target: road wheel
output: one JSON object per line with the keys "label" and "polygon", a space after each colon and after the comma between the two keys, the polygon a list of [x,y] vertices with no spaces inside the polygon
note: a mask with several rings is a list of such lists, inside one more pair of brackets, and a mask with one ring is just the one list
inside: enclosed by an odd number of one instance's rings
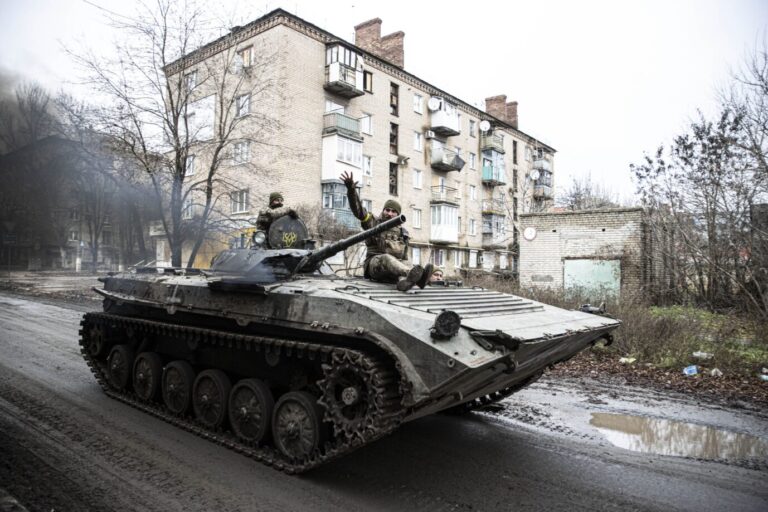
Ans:
{"label": "road wheel", "polygon": [[162,360],[158,354],[151,352],[143,352],[137,356],[133,366],[133,384],[134,390],[139,399],[150,403],[156,396],[159,389],[162,378]]}
{"label": "road wheel", "polygon": [[256,379],[243,379],[234,386],[230,394],[229,403],[229,414],[230,426],[238,438],[246,442],[259,442],[268,439],[274,406],[274,398],[269,388],[263,381]]}
{"label": "road wheel", "polygon": [[163,373],[162,384],[162,394],[163,400],[170,412],[176,415],[182,415],[188,411],[191,402],[192,388],[195,376],[195,373],[192,367],[188,362],[181,360],[171,362],[167,365]]}
{"label": "road wheel", "polygon": [[315,398],[307,392],[297,391],[284,394],[278,401],[274,409],[272,421],[272,431],[275,444],[279,451],[291,459],[305,459],[322,446],[326,437],[326,427],[322,424],[323,413]]}
{"label": "road wheel", "polygon": [[111,350],[107,359],[109,382],[116,390],[123,390],[127,389],[130,383],[133,363],[134,359],[134,353],[132,348],[124,344],[114,346]]}
{"label": "road wheel", "polygon": [[192,400],[195,415],[199,422],[209,429],[215,429],[221,426],[227,417],[227,406],[231,389],[231,382],[223,371],[216,369],[202,371],[195,380],[193,389]]}

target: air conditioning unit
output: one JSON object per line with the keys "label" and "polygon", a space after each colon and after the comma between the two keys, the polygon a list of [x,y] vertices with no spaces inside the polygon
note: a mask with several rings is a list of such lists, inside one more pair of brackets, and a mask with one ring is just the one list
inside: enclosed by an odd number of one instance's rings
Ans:
{"label": "air conditioning unit", "polygon": [[427,139],[431,139],[435,138],[436,135],[434,131],[430,130],[426,130],[424,134],[424,137]]}

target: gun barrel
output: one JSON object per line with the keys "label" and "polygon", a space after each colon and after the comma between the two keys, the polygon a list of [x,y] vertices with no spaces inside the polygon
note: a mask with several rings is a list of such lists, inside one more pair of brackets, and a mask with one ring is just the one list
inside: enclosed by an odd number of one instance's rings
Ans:
{"label": "gun barrel", "polygon": [[307,262],[303,265],[305,268],[313,266],[321,261],[330,257],[356,244],[402,224],[406,221],[406,217],[402,214],[396,217],[379,224],[372,228],[361,232],[312,252],[307,257]]}

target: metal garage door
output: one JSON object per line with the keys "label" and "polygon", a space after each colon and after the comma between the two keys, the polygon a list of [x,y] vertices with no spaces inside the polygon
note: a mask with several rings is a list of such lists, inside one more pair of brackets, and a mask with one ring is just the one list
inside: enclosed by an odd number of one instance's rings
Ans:
{"label": "metal garage door", "polygon": [[621,268],[619,259],[608,260],[602,259],[565,259],[564,264],[564,287],[566,291],[582,291],[588,293],[597,293],[601,295],[612,295],[619,296]]}

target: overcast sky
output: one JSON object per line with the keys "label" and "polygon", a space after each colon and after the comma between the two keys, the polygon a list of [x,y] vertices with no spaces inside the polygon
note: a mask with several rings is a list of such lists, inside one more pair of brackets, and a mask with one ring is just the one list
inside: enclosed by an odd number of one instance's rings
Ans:
{"label": "overcast sky", "polygon": [[[640,162],[642,156],[681,131],[698,108],[710,113],[716,110],[716,90],[729,82],[729,76],[762,41],[768,30],[768,0],[569,1],[563,0],[461,2],[337,0],[276,2],[223,0],[215,3],[214,17],[245,23],[280,6],[344,39],[354,43],[354,25],[377,16],[383,20],[382,33],[405,31],[405,69],[459,98],[481,107],[485,97],[503,94],[519,102],[520,129],[557,149],[555,168],[559,185],[587,173],[627,198],[633,191],[628,164]],[[77,72],[62,50],[62,44],[73,45],[77,39],[106,49],[114,36],[93,4],[121,12],[131,12],[132,0],[91,0],[0,0],[0,74],[12,80],[34,79],[53,90],[72,87]]]}

